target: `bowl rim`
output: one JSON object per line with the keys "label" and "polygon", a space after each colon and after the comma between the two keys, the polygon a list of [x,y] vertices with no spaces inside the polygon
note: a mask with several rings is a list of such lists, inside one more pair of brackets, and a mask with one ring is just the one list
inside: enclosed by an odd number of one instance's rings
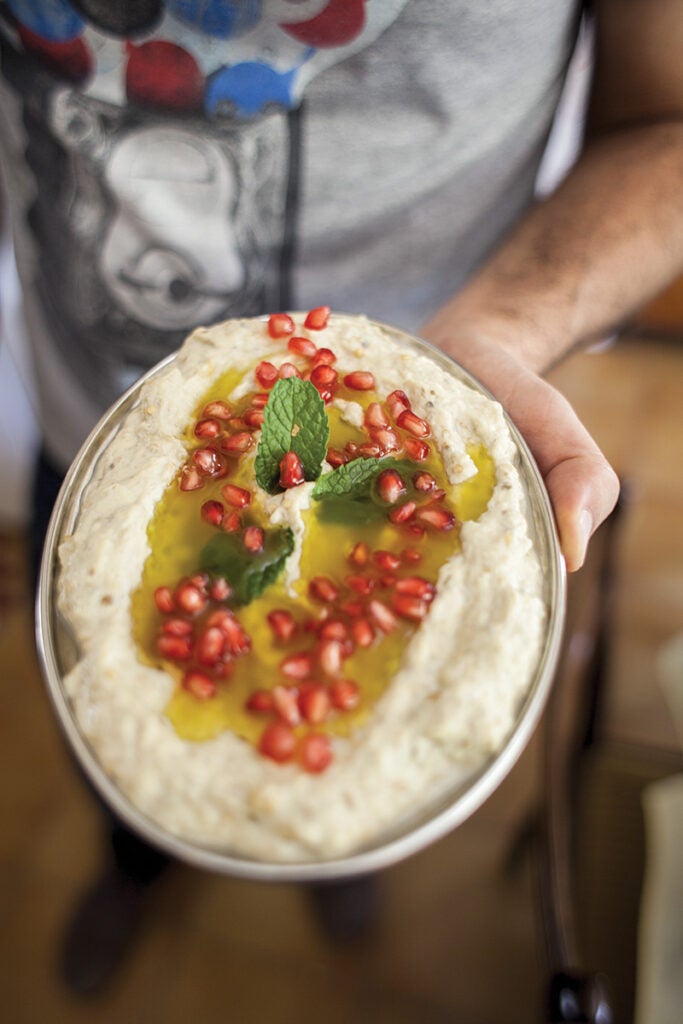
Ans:
{"label": "bowl rim", "polygon": [[[540,472],[526,442],[504,408],[503,413],[518,452],[520,470],[526,486],[531,523],[542,564],[548,608],[547,629],[534,678],[518,710],[515,723],[503,746],[473,773],[430,806],[422,807],[417,821],[403,818],[393,833],[388,831],[371,845],[341,856],[323,860],[269,861],[239,854],[226,848],[185,839],[166,830],[134,805],[104,769],[79,725],[62,681],[65,673],[63,651],[65,626],[55,600],[59,543],[78,518],[80,502],[99,458],[120,428],[128,411],[134,407],[145,384],[164,372],[177,356],[176,350],[146,372],[113,403],[90,432],[68,470],[56,501],[48,527],[40,570],[35,609],[36,646],[44,681],[61,730],[89,782],[126,826],[169,855],[199,868],[244,879],[279,882],[322,882],[374,872],[393,865],[427,847],[463,823],[481,806],[510,772],[532,736],[548,699],[562,645],[566,608],[566,572],[551,504]],[[488,389],[454,359],[424,339],[382,322],[368,318],[370,323],[388,333],[399,344],[428,356],[440,367],[480,393],[497,401]]]}

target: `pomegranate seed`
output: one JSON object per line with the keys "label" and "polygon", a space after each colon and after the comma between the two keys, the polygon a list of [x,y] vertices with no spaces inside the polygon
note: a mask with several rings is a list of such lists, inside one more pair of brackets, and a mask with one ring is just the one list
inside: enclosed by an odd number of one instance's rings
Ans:
{"label": "pomegranate seed", "polygon": [[411,621],[420,621],[426,616],[428,609],[428,604],[422,598],[408,594],[394,594],[392,601],[392,606],[397,615],[404,619]]}
{"label": "pomegranate seed", "polygon": [[380,589],[390,589],[394,587],[398,576],[391,572],[386,572],[380,575],[377,582]]}
{"label": "pomegranate seed", "polygon": [[364,415],[364,423],[367,428],[383,428],[389,426],[389,419],[382,405],[378,402],[373,402],[368,405]]}
{"label": "pomegranate seed", "polygon": [[348,561],[355,566],[361,567],[367,564],[369,560],[370,554],[369,548],[367,544],[363,542],[357,542],[348,557]]}
{"label": "pomegranate seed", "polygon": [[401,413],[411,408],[411,404],[409,399],[405,392],[401,390],[394,390],[387,396],[386,403],[390,414],[393,419],[397,420]]}
{"label": "pomegranate seed", "polygon": [[302,737],[299,746],[299,756],[302,766],[307,772],[317,774],[322,772],[329,766],[333,759],[333,755],[330,738],[326,735],[321,733],[310,733]]}
{"label": "pomegranate seed", "polygon": [[304,326],[311,330],[322,330],[327,326],[331,310],[329,306],[323,305],[310,310],[307,315],[304,322]]}
{"label": "pomegranate seed", "polygon": [[435,489],[436,487],[436,480],[431,474],[425,471],[417,472],[413,477],[413,483],[416,490],[426,493]]}
{"label": "pomegranate seed", "polygon": [[307,618],[304,623],[304,629],[308,632],[317,633],[321,627],[328,619],[330,615],[330,610],[328,606],[323,606],[318,612],[316,616],[312,616]]}
{"label": "pomegranate seed", "polygon": [[236,432],[243,430],[244,426],[243,421],[241,417],[234,416],[229,419],[227,425],[231,431]]}
{"label": "pomegranate seed", "polygon": [[380,446],[378,444],[367,442],[369,443],[364,443],[359,446],[358,451],[361,456],[365,458],[378,458],[382,453]]}
{"label": "pomegranate seed", "polygon": [[347,463],[349,460],[348,456],[343,452],[338,449],[331,447],[327,449],[326,459],[329,464],[334,468]]}
{"label": "pomegranate seed", "polygon": [[380,569],[392,571],[400,567],[401,562],[399,556],[391,552],[383,550],[376,550],[373,555],[373,559]]}
{"label": "pomegranate seed", "polygon": [[169,614],[175,610],[175,603],[171,589],[167,586],[159,586],[154,592],[154,599],[158,610],[164,614]]}
{"label": "pomegranate seed", "polygon": [[359,445],[353,442],[348,442],[345,446],[345,450],[351,458],[358,456],[359,452]]}
{"label": "pomegranate seed", "polygon": [[273,701],[271,692],[263,689],[255,690],[249,697],[245,703],[247,710],[259,714],[267,714],[273,712]]}
{"label": "pomegranate seed", "polygon": [[399,450],[400,445],[398,437],[395,431],[391,427],[385,428],[373,428],[370,432],[371,437],[374,442],[378,444],[383,454]]}
{"label": "pomegranate seed", "polygon": [[249,427],[261,427],[264,421],[264,414],[262,409],[250,408],[243,413],[242,418],[243,424]]}
{"label": "pomegranate seed", "polygon": [[221,442],[221,448],[226,452],[230,454],[240,454],[249,450],[254,444],[254,440],[252,434],[246,431],[241,431],[235,434],[225,437]]}
{"label": "pomegranate seed", "polygon": [[390,608],[377,599],[372,599],[368,605],[368,612],[373,622],[379,627],[382,632],[387,633],[393,632],[397,625],[395,616]]}
{"label": "pomegranate seed", "polygon": [[423,538],[426,533],[426,529],[413,522],[407,524],[405,528],[407,532],[414,536],[418,538]]}
{"label": "pomegranate seed", "polygon": [[292,615],[289,611],[282,609],[276,609],[267,614],[267,620],[277,640],[286,642],[291,639],[296,631],[296,623]]}
{"label": "pomegranate seed", "polygon": [[446,490],[438,488],[431,493],[430,498],[430,502],[431,504],[442,501],[446,496]]}
{"label": "pomegranate seed", "polygon": [[189,660],[192,655],[192,641],[190,637],[186,636],[176,636],[163,634],[157,638],[157,650],[162,657],[172,661],[180,662]]}
{"label": "pomegranate seed", "polygon": [[267,389],[271,389],[279,378],[279,373],[277,368],[270,362],[266,361],[262,361],[257,366],[255,372],[255,376],[260,386]]}
{"label": "pomegranate seed", "polygon": [[288,314],[282,313],[275,313],[270,315],[268,322],[268,332],[271,338],[276,339],[287,337],[293,333],[295,326],[293,319]]}
{"label": "pomegranate seed", "polygon": [[217,609],[211,612],[207,619],[206,626],[211,627],[216,626],[222,630],[226,635],[231,628],[232,624],[235,620],[234,613],[229,609],[224,608],[222,609]]}
{"label": "pomegranate seed", "polygon": [[203,486],[204,481],[202,476],[196,466],[192,465],[186,465],[182,468],[179,486],[181,491],[191,491],[199,489]]}
{"label": "pomegranate seed", "polygon": [[222,489],[222,493],[226,501],[231,507],[238,508],[243,508],[249,505],[251,501],[251,495],[250,491],[232,484],[226,484]]}
{"label": "pomegranate seed", "polygon": [[358,686],[354,681],[345,679],[339,679],[330,685],[330,695],[333,706],[339,710],[350,711],[356,708],[360,702],[360,691]]}
{"label": "pomegranate seed", "polygon": [[279,763],[287,762],[293,757],[296,745],[296,739],[291,727],[282,721],[274,721],[267,726],[261,736],[258,749],[263,755]]}
{"label": "pomegranate seed", "polygon": [[227,533],[233,533],[238,531],[241,527],[241,516],[235,511],[234,511],[227,514],[223,522],[223,530]]}
{"label": "pomegranate seed", "polygon": [[317,389],[328,388],[337,383],[338,377],[338,373],[333,367],[327,364],[320,364],[311,370],[310,380]]}
{"label": "pomegranate seed", "polygon": [[326,720],[331,710],[330,696],[326,688],[320,684],[314,683],[303,688],[299,696],[299,707],[301,715],[305,721],[311,724],[320,724]]}
{"label": "pomegranate seed", "polygon": [[200,663],[209,666],[215,665],[221,658],[225,650],[226,640],[225,636],[220,628],[215,626],[207,628],[199,638],[196,647],[197,658]]}
{"label": "pomegranate seed", "polygon": [[276,685],[271,692],[272,697],[273,709],[281,720],[294,727],[300,723],[301,719],[301,715],[298,702],[298,692],[296,688],[280,685]]}
{"label": "pomegranate seed", "polygon": [[355,618],[362,615],[363,611],[363,606],[361,602],[349,600],[339,604],[339,610],[351,618]]}
{"label": "pomegranate seed", "polygon": [[208,448],[198,448],[192,454],[192,459],[199,472],[206,476],[214,476],[221,468],[220,457],[214,449]]}
{"label": "pomegranate seed", "polygon": [[253,408],[259,409],[263,409],[268,403],[269,397],[268,393],[255,393],[252,397],[251,404]]}
{"label": "pomegranate seed", "polygon": [[208,418],[204,419],[200,419],[196,424],[194,430],[194,434],[199,438],[215,438],[221,431],[221,424],[215,419]]}
{"label": "pomegranate seed", "polygon": [[182,583],[176,588],[175,595],[176,604],[180,609],[188,614],[194,615],[203,611],[207,604],[207,597],[195,583],[187,581]]}
{"label": "pomegranate seed", "polygon": [[282,488],[287,489],[297,486],[303,483],[305,478],[302,464],[298,455],[293,451],[287,451],[280,462],[279,483]]}
{"label": "pomegranate seed", "polygon": [[247,653],[251,648],[251,639],[239,622],[230,614],[225,616],[218,622],[214,622],[213,615],[208,622],[211,625],[217,624],[225,636],[227,650],[232,656],[237,657]]}
{"label": "pomegranate seed", "polygon": [[431,602],[434,598],[436,594],[436,586],[422,577],[418,576],[409,576],[396,581],[396,593],[419,597],[427,602]]}
{"label": "pomegranate seed", "polygon": [[348,630],[346,624],[340,619],[331,619],[324,622],[319,631],[319,636],[324,639],[334,639],[344,642],[348,637]]}
{"label": "pomegranate seed", "polygon": [[406,454],[415,461],[425,461],[429,456],[431,452],[430,446],[425,442],[413,437],[408,437],[404,439],[404,447]]}
{"label": "pomegranate seed", "polygon": [[419,507],[415,513],[415,517],[418,521],[441,531],[446,531],[452,529],[455,524],[455,516],[450,510],[432,507]]}
{"label": "pomegranate seed", "polygon": [[209,403],[202,411],[202,417],[223,420],[229,419],[232,414],[231,407],[225,402],[221,400],[216,400]]}
{"label": "pomegranate seed", "polygon": [[346,585],[358,593],[365,596],[369,595],[374,590],[374,580],[367,576],[359,574],[355,575],[352,574],[346,577],[344,581]]}
{"label": "pomegranate seed", "polygon": [[306,652],[299,652],[288,656],[281,661],[279,667],[282,674],[289,678],[298,679],[306,679],[311,675],[312,667],[312,658],[310,653]]}
{"label": "pomegranate seed", "polygon": [[263,550],[265,538],[264,530],[260,527],[252,525],[247,527],[244,532],[243,541],[245,547],[250,553],[255,554],[259,553]]}
{"label": "pomegranate seed", "polygon": [[205,596],[208,592],[209,577],[208,573],[198,573],[188,578],[188,582],[197,587]]}
{"label": "pomegranate seed", "polygon": [[375,388],[375,379],[373,373],[362,371],[355,371],[344,376],[344,385],[353,390],[368,391]]}
{"label": "pomegranate seed", "polygon": [[224,518],[224,507],[220,501],[214,500],[210,500],[203,503],[201,507],[201,517],[208,523],[215,526],[220,526]]}
{"label": "pomegranate seed", "polygon": [[397,418],[397,425],[402,429],[406,430],[415,437],[420,438],[429,436],[430,430],[428,423],[410,410],[405,410]]}
{"label": "pomegranate seed", "polygon": [[395,504],[406,492],[406,487],[399,473],[393,469],[381,471],[376,480],[376,489],[381,499],[388,504]]}
{"label": "pomegranate seed", "polygon": [[328,603],[335,601],[339,595],[338,589],[333,582],[329,578],[322,576],[318,576],[311,579],[309,586],[309,593],[314,599]]}
{"label": "pomegranate seed", "polygon": [[320,642],[317,647],[317,658],[319,666],[326,675],[332,676],[336,676],[341,669],[343,661],[343,646],[341,641],[333,639],[325,639]]}
{"label": "pomegranate seed", "polygon": [[207,700],[211,698],[215,695],[217,687],[215,682],[204,672],[196,670],[186,672],[182,680],[182,687],[194,697],[201,701]]}
{"label": "pomegranate seed", "polygon": [[388,514],[391,521],[397,524],[404,523],[411,519],[416,509],[416,503],[413,501],[408,501],[395,508],[390,510]]}
{"label": "pomegranate seed", "polygon": [[188,620],[180,618],[172,618],[163,623],[162,628],[163,634],[171,636],[182,637],[190,637],[193,631],[193,626]]}
{"label": "pomegranate seed", "polygon": [[336,356],[332,350],[325,347],[317,349],[312,361],[313,367],[323,364],[330,365],[334,364],[336,361]]}
{"label": "pomegranate seed", "polygon": [[417,563],[422,560],[422,554],[413,547],[407,547],[401,552],[401,556],[404,562]]}
{"label": "pomegranate seed", "polygon": [[301,373],[294,364],[287,362],[283,362],[279,369],[279,377],[282,379],[287,379],[295,376],[299,378],[301,377]]}
{"label": "pomegranate seed", "polygon": [[373,643],[375,634],[371,624],[368,619],[361,617],[354,620],[351,626],[351,631],[353,639],[356,645],[361,648],[367,648]]}
{"label": "pomegranate seed", "polygon": [[209,594],[212,600],[219,602],[227,600],[231,595],[232,589],[227,580],[222,577],[217,577],[210,583]]}
{"label": "pomegranate seed", "polygon": [[219,661],[216,665],[212,667],[212,674],[213,678],[227,679],[233,673],[234,667],[232,660],[225,661]]}
{"label": "pomegranate seed", "polygon": [[317,347],[313,341],[304,337],[298,336],[294,336],[289,339],[287,347],[290,352],[309,358],[313,357],[317,351]]}

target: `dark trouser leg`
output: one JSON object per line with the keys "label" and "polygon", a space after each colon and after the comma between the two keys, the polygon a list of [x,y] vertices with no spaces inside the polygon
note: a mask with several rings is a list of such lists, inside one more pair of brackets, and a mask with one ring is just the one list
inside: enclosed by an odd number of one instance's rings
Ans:
{"label": "dark trouser leg", "polygon": [[381,892],[380,877],[377,873],[323,883],[312,884],[308,886],[308,894],[320,928],[331,941],[343,943],[364,938],[373,932],[379,920],[381,908]]}

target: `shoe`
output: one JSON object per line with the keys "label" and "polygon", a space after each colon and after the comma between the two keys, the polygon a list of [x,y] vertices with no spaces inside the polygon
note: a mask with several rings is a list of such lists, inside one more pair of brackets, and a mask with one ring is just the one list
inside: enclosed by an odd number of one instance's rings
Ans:
{"label": "shoe", "polygon": [[134,883],[113,866],[107,870],[83,895],[68,925],[61,955],[61,972],[66,985],[78,995],[93,995],[102,990],[116,973],[133,946],[142,920],[143,905],[148,894],[147,887]]}
{"label": "shoe", "polygon": [[359,940],[374,932],[380,920],[381,901],[381,886],[377,875],[366,875],[342,880],[310,885],[307,888],[314,912],[325,935],[334,942],[345,943]]}

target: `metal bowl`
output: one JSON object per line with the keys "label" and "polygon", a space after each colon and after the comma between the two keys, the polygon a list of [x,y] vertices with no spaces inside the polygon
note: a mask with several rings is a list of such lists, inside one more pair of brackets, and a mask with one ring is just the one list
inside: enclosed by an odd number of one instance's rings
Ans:
{"label": "metal bowl", "polygon": [[[530,529],[543,571],[544,596],[548,611],[546,631],[535,675],[504,746],[474,774],[408,820],[404,818],[396,830],[385,833],[370,845],[342,857],[326,860],[279,863],[249,858],[226,848],[185,840],[166,830],[132,804],[103,768],[81,730],[62,681],[79,656],[75,639],[57,604],[58,549],[63,538],[72,532],[78,519],[81,501],[97,464],[120,429],[129,411],[139,402],[142,384],[160,374],[176,355],[171,355],[151,369],[108,410],[85,442],[67,474],[51,518],[42,561],[36,607],[37,647],[48,691],[64,734],[90,782],[123,822],[149,842],[170,855],[205,869],[251,879],[275,881],[322,881],[374,872],[412,855],[460,825],[489,797],[513,767],[532,735],[548,697],[561,644],[565,611],[566,575],[549,498],[534,459],[514,424],[506,417],[518,454],[519,470],[527,492]],[[398,345],[431,358],[442,370],[489,397],[491,393],[454,360],[426,342],[390,326],[377,323]]]}

